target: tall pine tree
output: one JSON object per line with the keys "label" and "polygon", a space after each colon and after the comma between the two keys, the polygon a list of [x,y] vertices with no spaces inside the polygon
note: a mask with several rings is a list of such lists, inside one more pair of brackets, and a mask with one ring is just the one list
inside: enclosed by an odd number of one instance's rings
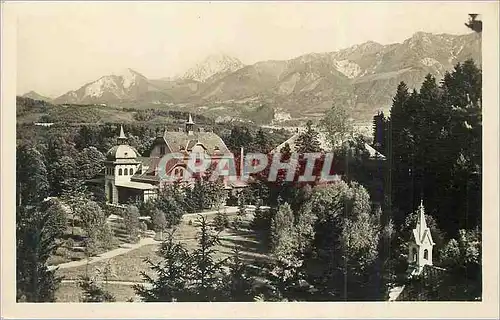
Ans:
{"label": "tall pine tree", "polygon": [[316,153],[322,151],[319,139],[319,133],[312,127],[313,123],[309,120],[306,124],[306,130],[299,135],[296,142],[296,152],[301,153]]}

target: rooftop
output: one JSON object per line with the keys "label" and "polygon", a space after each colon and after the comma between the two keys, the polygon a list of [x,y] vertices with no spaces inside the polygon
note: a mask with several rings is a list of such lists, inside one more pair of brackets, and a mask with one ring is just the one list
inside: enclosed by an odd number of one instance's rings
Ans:
{"label": "rooftop", "polygon": [[145,190],[157,189],[159,187],[146,183],[144,183],[132,181],[128,181],[124,182],[117,182],[116,185],[118,187],[122,187],[134,189]]}

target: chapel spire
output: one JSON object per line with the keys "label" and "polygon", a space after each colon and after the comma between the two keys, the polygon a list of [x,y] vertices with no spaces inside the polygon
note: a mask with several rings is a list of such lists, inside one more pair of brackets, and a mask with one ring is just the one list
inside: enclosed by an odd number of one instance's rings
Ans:
{"label": "chapel spire", "polygon": [[422,198],[417,211],[417,221],[415,227],[412,231],[412,237],[409,243],[409,249],[408,260],[411,274],[420,274],[420,273],[425,265],[432,265],[432,251],[435,244],[432,238],[431,232],[426,223],[425,215],[425,211]]}
{"label": "chapel spire", "polygon": [[423,236],[426,229],[428,229],[426,222],[425,215],[425,211],[423,203],[423,199],[422,198],[419,206],[418,209],[418,215],[416,229],[418,233],[420,239],[422,239]]}
{"label": "chapel spire", "polygon": [[122,124],[120,127],[120,134],[118,138],[118,142],[121,144],[123,144],[127,141],[127,137],[125,135],[124,130]]}
{"label": "chapel spire", "polygon": [[188,135],[192,135],[193,133],[193,128],[195,123],[194,122],[190,113],[187,121],[185,125],[186,127],[186,132]]}

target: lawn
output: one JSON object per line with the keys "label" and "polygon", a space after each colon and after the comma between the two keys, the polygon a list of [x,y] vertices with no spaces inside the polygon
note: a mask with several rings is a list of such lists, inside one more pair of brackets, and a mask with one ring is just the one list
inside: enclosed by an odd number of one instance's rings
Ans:
{"label": "lawn", "polygon": [[[82,293],[77,284],[75,283],[62,283],[56,293],[56,302],[80,302],[81,297]],[[131,285],[111,284],[107,284],[106,289],[112,292],[117,302],[127,302],[130,298],[135,299],[135,293]]]}
{"label": "lawn", "polygon": [[[64,240],[64,244],[56,250],[56,251],[53,255],[49,257],[48,262],[49,265],[56,265],[67,262],[85,259],[85,255],[83,248],[84,231],[76,222],[74,226],[68,225],[65,233],[62,238]],[[109,224],[113,233],[113,243],[110,244],[111,248],[117,248],[119,245],[127,242],[127,235],[122,224],[115,221],[108,221]],[[98,248],[97,253],[101,253],[108,250],[102,248]]]}
{"label": "lawn", "polygon": [[[111,273],[110,281],[142,282],[141,271],[151,274],[148,265],[144,260],[148,258],[154,261],[160,261],[155,251],[159,248],[159,244],[146,245],[122,255],[86,266],[81,266],[73,268],[61,269],[57,271],[57,276],[63,276],[65,280],[76,280],[88,271],[90,275],[95,275],[98,269],[103,269],[108,262],[111,268]],[[216,248],[217,250],[216,259],[223,259],[231,255],[235,247],[238,248],[242,259],[248,264],[267,259],[266,252],[266,246],[259,240],[259,236],[252,230],[248,229],[249,217],[244,222],[243,226],[240,230],[228,229],[222,231],[219,235],[221,242]],[[176,227],[175,238],[186,245],[189,250],[194,250],[197,246],[196,235],[198,231],[196,226],[195,219],[191,219],[191,224],[188,219]],[[57,294],[59,301],[77,301],[81,291],[74,283],[63,283]],[[109,284],[109,289],[112,294],[115,295],[118,301],[125,301],[133,296],[133,290],[129,285]],[[208,220],[213,219],[213,216],[209,216]]]}

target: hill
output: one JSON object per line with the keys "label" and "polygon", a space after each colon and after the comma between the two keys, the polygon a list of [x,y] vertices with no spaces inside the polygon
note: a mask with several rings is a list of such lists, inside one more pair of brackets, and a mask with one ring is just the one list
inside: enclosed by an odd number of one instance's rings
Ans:
{"label": "hill", "polygon": [[48,97],[42,95],[34,91],[30,91],[21,96],[27,98],[29,98],[35,100],[45,101],[49,102],[53,100],[52,99]]}

